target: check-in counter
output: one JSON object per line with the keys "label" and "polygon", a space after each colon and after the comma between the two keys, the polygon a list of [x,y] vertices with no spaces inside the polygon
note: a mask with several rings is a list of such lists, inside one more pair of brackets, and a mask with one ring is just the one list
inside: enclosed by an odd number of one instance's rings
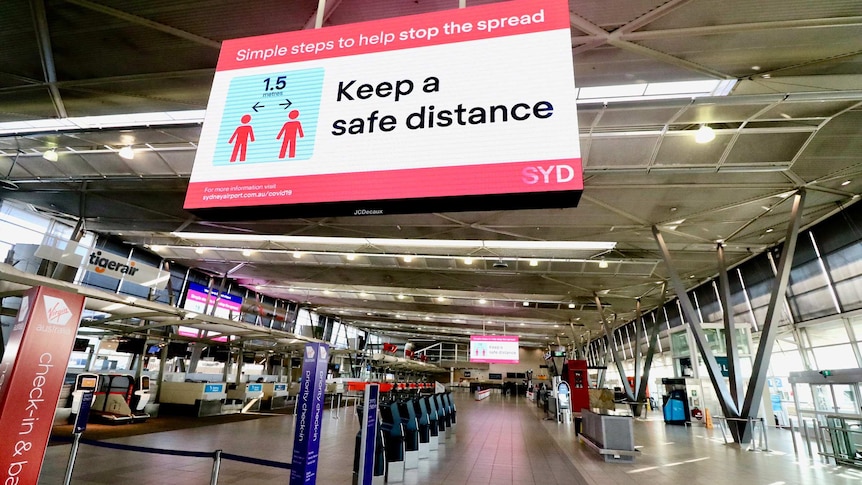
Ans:
{"label": "check-in counter", "polygon": [[258,411],[260,408],[261,400],[263,396],[263,389],[264,383],[248,383],[239,385],[234,388],[228,389],[227,394],[227,400],[240,404],[242,411]]}
{"label": "check-in counter", "polygon": [[289,396],[287,383],[263,383],[262,386],[263,396],[261,404],[261,408],[267,410],[279,409],[288,407],[288,398]]}
{"label": "check-in counter", "polygon": [[163,382],[160,394],[160,413],[197,416],[208,416],[222,414],[222,407],[227,397],[226,382]]}

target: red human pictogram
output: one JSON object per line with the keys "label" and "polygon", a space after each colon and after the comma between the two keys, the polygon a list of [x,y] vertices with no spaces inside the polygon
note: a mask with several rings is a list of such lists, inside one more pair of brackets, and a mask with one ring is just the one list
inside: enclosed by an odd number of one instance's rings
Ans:
{"label": "red human pictogram", "polygon": [[282,127],[276,138],[277,139],[283,139],[279,155],[279,158],[284,159],[286,154],[290,158],[295,158],[296,150],[297,137],[302,138],[304,135],[301,122],[297,120],[299,114],[299,110],[291,110],[288,115],[289,119]]}
{"label": "red human pictogram", "polygon": [[252,117],[248,114],[244,114],[241,119],[241,125],[237,127],[228,142],[229,144],[234,142],[234,146],[230,160],[231,164],[236,161],[239,155],[239,162],[244,162],[246,158],[247,147],[248,143],[255,141],[254,134],[251,125],[249,125]]}

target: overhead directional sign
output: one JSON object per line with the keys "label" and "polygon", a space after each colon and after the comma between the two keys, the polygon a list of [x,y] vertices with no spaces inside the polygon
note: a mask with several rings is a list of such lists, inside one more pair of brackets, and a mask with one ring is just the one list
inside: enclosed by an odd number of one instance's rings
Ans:
{"label": "overhead directional sign", "polygon": [[184,208],[205,213],[208,217],[257,218],[278,215],[356,214],[360,215],[439,210],[557,207],[576,206],[583,184],[575,101],[568,4],[566,0],[522,0],[363,23],[226,41],[221,52]]}

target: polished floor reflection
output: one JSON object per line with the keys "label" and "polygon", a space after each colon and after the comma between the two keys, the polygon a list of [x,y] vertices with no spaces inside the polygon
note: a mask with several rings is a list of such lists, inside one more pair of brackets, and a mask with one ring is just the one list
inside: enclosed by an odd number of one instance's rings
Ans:
{"label": "polished floor reflection", "polygon": [[[605,463],[590,449],[576,441],[572,424],[545,420],[537,407],[523,398],[495,396],[477,403],[465,393],[457,394],[458,422],[454,433],[427,459],[420,460],[419,468],[405,471],[404,485],[444,484],[449,485],[641,485],[646,483],[695,485],[706,484],[785,485],[862,484],[862,470],[835,466],[808,456],[805,445],[800,443],[798,456],[794,453],[788,430],[770,429],[768,451],[748,451],[746,447],[724,444],[719,430],[700,427],[665,426],[658,414],[634,422],[635,442],[641,452],[632,463]],[[275,415],[258,419],[110,439],[110,442],[169,449],[208,451],[219,449],[232,453],[289,463],[291,455],[293,416]],[[154,484],[210,484],[212,460],[148,454],[81,445],[72,483],[78,485],[101,484],[149,485]],[[320,485],[352,484],[353,442],[359,427],[356,417],[342,410],[339,419],[333,419],[333,411],[326,411],[318,481]],[[222,462],[218,484],[288,483],[289,471],[231,461]],[[70,446],[49,446],[39,484],[62,484]]]}

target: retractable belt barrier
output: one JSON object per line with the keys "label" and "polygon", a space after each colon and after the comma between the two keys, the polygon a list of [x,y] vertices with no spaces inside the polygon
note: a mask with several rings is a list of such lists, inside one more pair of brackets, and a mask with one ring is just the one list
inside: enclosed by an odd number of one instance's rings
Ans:
{"label": "retractable belt barrier", "polygon": [[[213,472],[211,478],[211,485],[216,485],[218,481],[218,474],[221,460],[229,460],[263,466],[285,469],[290,470],[293,464],[228,453],[218,450],[211,452],[180,450],[172,450],[153,448],[142,446],[119,444],[81,438],[80,443],[98,447],[127,451],[155,454],[187,457],[200,458],[208,458],[213,460]],[[65,437],[52,437],[50,441],[58,443],[71,443],[73,439]]]}

